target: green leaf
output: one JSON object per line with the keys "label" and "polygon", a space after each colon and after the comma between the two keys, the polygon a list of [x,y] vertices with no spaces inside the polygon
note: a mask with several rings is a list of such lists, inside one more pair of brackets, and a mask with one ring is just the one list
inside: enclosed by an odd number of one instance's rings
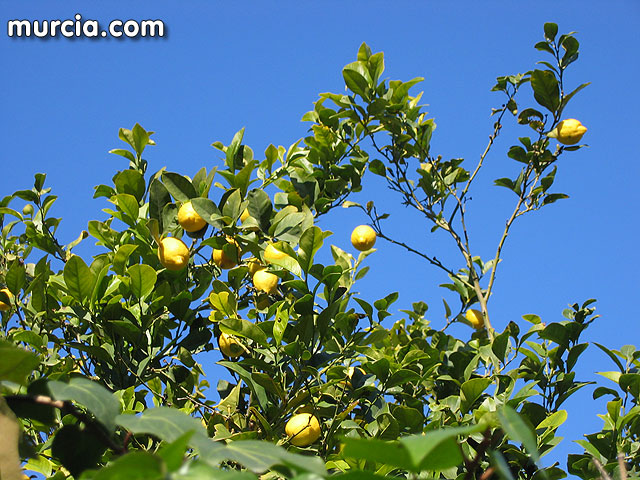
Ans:
{"label": "green leaf", "polygon": [[168,442],[173,442],[188,432],[194,431],[194,437],[199,436],[207,437],[206,430],[199,420],[177,409],[168,407],[159,407],[146,410],[139,416],[131,414],[126,414],[118,415],[115,420],[117,424],[121,426],[135,434],[149,434]]}
{"label": "green leaf", "polygon": [[344,67],[342,72],[345,83],[350,90],[364,98],[367,89],[371,81],[369,74],[363,62],[357,61],[349,64]]}
{"label": "green leaf", "polygon": [[241,193],[239,189],[226,191],[221,200],[219,208],[221,209],[223,215],[229,217],[233,219],[237,219],[241,214],[242,198]]}
{"label": "green leaf", "polygon": [[313,264],[313,260],[316,253],[322,246],[324,239],[331,235],[331,232],[323,232],[318,226],[312,226],[305,231],[300,238],[298,256],[300,265],[305,273],[309,270]]}
{"label": "green leaf", "polygon": [[[21,466],[21,460],[18,447],[20,436],[20,427],[17,418],[7,404],[3,396],[0,396],[0,432],[2,432],[2,437],[0,440],[0,475],[3,479],[12,480],[18,480],[23,478],[23,472]],[[0,365],[0,369],[3,369],[4,365]],[[0,358],[4,358],[0,353]]]}
{"label": "green leaf", "polygon": [[138,245],[128,244],[119,246],[114,256],[113,263],[113,268],[114,272],[120,275],[124,274],[128,260],[130,256],[138,247]]}
{"label": "green leaf", "polygon": [[560,104],[560,93],[557,79],[552,72],[544,70],[535,70],[531,72],[531,83],[536,101],[542,106],[546,108],[553,113],[557,111]]}
{"label": "green leaf", "polygon": [[26,281],[26,274],[24,268],[18,261],[14,261],[11,265],[5,276],[6,287],[10,290],[13,295],[18,296],[20,292],[24,286]]}
{"label": "green leaf", "polygon": [[229,317],[220,321],[219,323],[221,330],[225,333],[232,334],[251,339],[264,346],[268,346],[267,336],[261,328],[255,324],[249,321],[235,317]]}
{"label": "green leaf", "polygon": [[186,202],[193,198],[198,197],[194,187],[189,179],[179,174],[170,172],[162,172],[162,180],[167,190],[177,201]]}
{"label": "green leaf", "polygon": [[59,459],[62,464],[75,478],[79,478],[80,474],[84,471],[95,466],[101,458],[106,448],[99,437],[90,430],[81,430],[78,424],[66,424],[56,432],[51,445],[51,450],[53,457]]}
{"label": "green leaf", "polygon": [[162,217],[162,213],[165,206],[171,202],[170,194],[164,184],[156,178],[151,181],[149,192],[149,214],[150,218],[157,220],[161,223]]}
{"label": "green leaf", "polygon": [[140,157],[146,146],[150,143],[149,138],[150,131],[149,133],[142,127],[137,123],[136,123],[132,129],[133,145],[134,148]]}
{"label": "green leaf", "polygon": [[342,452],[344,456],[360,460],[364,460],[381,464],[385,464],[412,471],[415,471],[413,460],[404,445],[396,441],[392,442],[371,438],[364,439],[360,438],[348,438],[343,439],[344,446]]}
{"label": "green leaf", "polygon": [[543,429],[556,429],[566,421],[568,415],[566,410],[560,410],[553,413],[540,422],[536,428],[536,430]]}
{"label": "green leaf", "polygon": [[490,378],[473,378],[466,381],[461,385],[460,406],[461,412],[466,413],[485,390],[492,382]]}
{"label": "green leaf", "polygon": [[126,222],[133,226],[137,223],[139,208],[138,200],[132,195],[123,193],[115,196],[115,201],[120,210],[126,214],[133,222]]}
{"label": "green leaf", "polygon": [[96,474],[91,477],[91,480],[120,480],[124,479],[131,480],[159,480],[167,478],[164,463],[160,457],[151,453],[143,451],[134,451],[118,458],[104,467],[100,468]]}
{"label": "green leaf", "polygon": [[194,209],[207,223],[219,229],[225,225],[220,220],[222,217],[221,213],[213,201],[206,198],[194,198],[191,202]]}
{"label": "green leaf", "polygon": [[146,188],[144,177],[140,172],[136,170],[129,169],[120,172],[113,178],[117,193],[131,195],[136,198],[139,203],[145,194]]}
{"label": "green leaf", "polygon": [[553,42],[554,41],[558,31],[558,24],[549,22],[544,24],[544,33],[545,39],[549,41],[549,42]]}
{"label": "green leaf", "polygon": [[513,408],[505,405],[497,413],[502,428],[508,437],[512,440],[521,443],[535,462],[538,462],[540,457],[537,448],[536,437],[527,424]]}
{"label": "green leaf", "polygon": [[58,400],[77,402],[87,408],[105,427],[111,431],[115,430],[116,418],[120,412],[120,402],[113,394],[99,384],[91,381],[85,378],[72,378],[68,384],[57,381],[49,381],[48,387],[53,397]]}
{"label": "green leaf", "polygon": [[370,171],[375,174],[384,177],[386,177],[386,168],[383,162],[377,159],[375,159],[369,162],[369,171]]}
{"label": "green leaf", "polygon": [[64,277],[65,283],[70,294],[77,300],[82,303],[91,296],[95,282],[95,277],[93,273],[81,258],[74,254],[66,263],[64,269]]}
{"label": "green leaf", "polygon": [[202,459],[214,466],[225,459],[239,463],[254,473],[262,473],[277,465],[285,465],[299,472],[308,472],[323,477],[328,476],[323,462],[319,457],[297,455],[287,451],[281,447],[268,442],[252,440],[230,442],[225,448],[217,451],[214,455]]}
{"label": "green leaf", "polygon": [[143,299],[153,291],[157,280],[157,273],[153,268],[145,264],[137,264],[130,267],[127,271],[127,273],[131,280],[130,283],[131,292],[139,299]]}
{"label": "green leaf", "polygon": [[0,381],[6,380],[12,382],[20,384],[24,384],[27,378],[31,373],[40,363],[39,357],[35,354],[22,348],[16,346],[6,341],[0,341]]}
{"label": "green leaf", "polygon": [[462,455],[457,440],[457,436],[465,436],[477,432],[482,431],[485,427],[481,425],[471,425],[473,426],[458,427],[435,430],[426,432],[425,435],[416,435],[405,437],[400,439],[400,443],[406,448],[412,463],[413,471],[418,472],[426,470],[442,470],[460,465],[463,461]]}

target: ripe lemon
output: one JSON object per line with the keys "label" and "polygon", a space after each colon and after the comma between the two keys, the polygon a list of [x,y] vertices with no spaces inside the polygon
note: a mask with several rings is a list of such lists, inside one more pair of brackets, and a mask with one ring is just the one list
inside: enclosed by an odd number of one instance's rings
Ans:
{"label": "ripe lemon", "polygon": [[237,338],[232,335],[221,333],[218,341],[220,349],[225,355],[231,358],[236,358],[242,355],[244,351]]}
{"label": "ripe lemon", "polygon": [[252,278],[254,286],[258,290],[268,294],[274,294],[277,292],[277,288],[279,281],[279,277],[272,273],[268,272],[265,270],[259,270],[255,272]]}
{"label": "ripe lemon", "polygon": [[482,312],[478,310],[474,309],[470,309],[466,311],[465,317],[472,325],[476,329],[482,329],[484,326],[484,318]]}
{"label": "ripe lemon", "polygon": [[213,249],[212,256],[212,260],[219,268],[224,269],[231,269],[237,265],[241,256],[240,247],[236,240],[230,237],[227,237],[227,240],[231,245],[229,254],[222,249]]}
{"label": "ripe lemon", "polygon": [[178,221],[181,226],[185,231],[190,232],[196,232],[202,229],[206,224],[205,220],[197,213],[193,207],[192,203],[190,201],[183,204],[180,208],[178,212]]}
{"label": "ripe lemon", "polygon": [[321,431],[318,419],[313,415],[309,413],[301,413],[293,416],[287,423],[284,432],[290,437],[290,441],[294,446],[304,447],[314,443],[320,436]]}
{"label": "ripe lemon", "polygon": [[559,122],[555,129],[547,136],[554,137],[561,143],[567,145],[573,145],[579,142],[588,129],[580,123],[578,119],[566,119]]}
{"label": "ripe lemon", "polygon": [[169,270],[177,271],[182,269],[189,263],[189,249],[183,241],[174,237],[165,237],[159,242],[158,253],[158,257],[162,265]]}
{"label": "ripe lemon", "polygon": [[269,244],[266,248],[264,252],[264,260],[268,262],[272,262],[280,260],[285,258],[288,255],[277,249],[273,244]]}
{"label": "ripe lemon", "polygon": [[[0,311],[8,311],[11,307],[10,303],[6,303],[0,300]],[[9,290],[8,288],[2,288],[0,291],[6,294],[10,302],[13,301],[13,295]]]}
{"label": "ripe lemon", "polygon": [[253,257],[248,260],[247,259],[247,264],[250,276],[253,277],[253,276],[257,271],[267,268],[263,265],[262,265],[258,259],[254,257]]}
{"label": "ripe lemon", "polygon": [[360,225],[354,229],[351,235],[351,243],[357,250],[362,251],[367,251],[373,247],[376,241],[376,234],[373,228],[367,225]]}

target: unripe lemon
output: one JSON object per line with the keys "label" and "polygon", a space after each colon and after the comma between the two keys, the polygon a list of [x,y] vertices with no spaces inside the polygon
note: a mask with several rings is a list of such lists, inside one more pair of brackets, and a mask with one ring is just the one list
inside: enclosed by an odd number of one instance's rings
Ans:
{"label": "unripe lemon", "polygon": [[191,201],[182,204],[180,208],[177,215],[179,223],[184,230],[188,232],[196,232],[202,229],[206,225],[206,221],[196,212],[192,205]]}
{"label": "unripe lemon", "polygon": [[240,344],[236,337],[223,333],[222,332],[218,340],[220,349],[225,355],[231,358],[236,358],[241,356],[244,350]]}
{"label": "unripe lemon", "polygon": [[158,253],[158,257],[162,265],[169,270],[177,271],[182,269],[189,263],[189,249],[183,241],[174,237],[165,237],[159,242]]}
{"label": "unripe lemon", "polygon": [[277,249],[273,244],[269,244],[266,248],[264,252],[264,260],[268,262],[272,262],[280,260],[285,258],[288,255]]}
{"label": "unripe lemon", "polygon": [[474,309],[470,309],[466,311],[465,317],[472,325],[476,329],[482,329],[484,326],[484,318],[482,312],[478,310]]}
{"label": "unripe lemon", "polygon": [[[0,300],[0,311],[8,311],[11,307],[10,303],[5,303],[4,301]],[[8,298],[9,302],[13,301],[13,295],[9,290],[8,288],[2,288],[0,291],[1,292],[5,293]]]}
{"label": "unripe lemon", "polygon": [[227,237],[227,241],[232,245],[230,253],[226,253],[223,249],[213,249],[212,255],[212,259],[217,266],[222,269],[231,269],[237,265],[241,255],[239,245],[236,240],[230,237]]}
{"label": "unripe lemon", "polygon": [[269,272],[265,270],[259,270],[255,272],[252,278],[254,286],[258,290],[268,294],[274,294],[277,292],[277,288],[279,281],[279,277],[274,274]]}
{"label": "unripe lemon", "polygon": [[581,124],[580,120],[574,119],[567,119],[561,121],[553,131],[548,136],[556,138],[560,143],[567,145],[573,145],[579,142],[587,130],[587,128]]}
{"label": "unripe lemon", "polygon": [[23,215],[26,216],[33,214],[34,210],[34,209],[33,205],[29,204],[28,204],[24,206],[22,210]]}
{"label": "unripe lemon", "polygon": [[304,447],[310,445],[316,441],[320,436],[321,431],[318,419],[313,415],[309,413],[301,413],[293,416],[287,423],[284,431],[290,437],[290,441],[294,446]]}
{"label": "unripe lemon", "polygon": [[354,229],[351,235],[351,243],[357,250],[362,251],[367,251],[373,247],[376,241],[376,234],[373,228],[367,225],[360,225]]}
{"label": "unripe lemon", "polygon": [[252,278],[257,271],[267,268],[265,266],[261,264],[259,260],[257,258],[253,257],[248,260],[247,263],[249,274]]}

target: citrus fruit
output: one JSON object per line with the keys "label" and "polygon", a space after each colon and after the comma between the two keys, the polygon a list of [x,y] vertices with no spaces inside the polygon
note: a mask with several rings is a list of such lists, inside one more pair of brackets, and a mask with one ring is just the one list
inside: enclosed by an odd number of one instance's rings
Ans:
{"label": "citrus fruit", "polygon": [[166,237],[159,241],[158,253],[158,257],[162,265],[169,270],[177,271],[182,269],[189,263],[189,249],[183,241],[174,237]]}
{"label": "citrus fruit", "polygon": [[309,413],[301,413],[293,416],[287,423],[285,427],[285,433],[290,437],[290,441],[294,446],[304,447],[314,443],[320,436],[321,431],[318,419],[313,415]]}
{"label": "citrus fruit", "polygon": [[24,206],[22,210],[23,215],[26,216],[33,214],[34,210],[34,207],[30,204],[28,204]]}
{"label": "citrus fruit", "polygon": [[482,329],[484,326],[484,318],[482,312],[478,310],[474,309],[470,309],[466,311],[465,317],[472,325],[476,329]]}
{"label": "citrus fruit", "polygon": [[265,269],[266,267],[260,263],[260,262],[257,258],[253,257],[248,260],[247,259],[247,264],[250,276],[253,277],[254,274],[259,270]]}
{"label": "citrus fruit", "polygon": [[372,248],[376,241],[376,234],[373,228],[367,225],[360,225],[354,229],[351,235],[351,243],[357,250],[362,251],[366,251]]}
{"label": "citrus fruit", "polygon": [[257,290],[261,291],[268,294],[272,294],[276,293],[279,281],[279,277],[274,274],[269,272],[265,270],[259,270],[254,273],[252,278],[254,286]]}
{"label": "citrus fruit", "polygon": [[266,248],[264,252],[264,260],[268,262],[272,262],[282,260],[288,255],[277,249],[273,244],[269,244]]}
{"label": "citrus fruit", "polygon": [[236,358],[242,355],[244,351],[237,338],[232,335],[221,333],[221,334],[218,340],[219,346],[222,353],[231,358]]}
{"label": "citrus fruit", "polygon": [[567,145],[573,145],[579,142],[587,130],[587,128],[581,124],[580,120],[574,119],[566,119],[559,122],[555,129],[547,135],[550,137],[555,138],[561,143]]}
{"label": "citrus fruit", "polygon": [[[4,301],[0,300],[0,311],[8,311],[11,307],[10,303],[5,303]],[[0,291],[1,292],[5,293],[9,300],[10,301],[14,300],[13,299],[13,295],[9,290],[8,288],[2,288]]]}
{"label": "citrus fruit", "polygon": [[181,226],[185,231],[190,232],[195,232],[201,230],[206,224],[205,220],[196,212],[190,200],[189,202],[183,203],[178,212],[178,221]]}
{"label": "citrus fruit", "polygon": [[213,261],[219,268],[224,269],[231,269],[237,265],[241,255],[239,245],[236,240],[230,237],[227,237],[227,241],[231,246],[226,253],[223,249],[213,249],[212,256]]}

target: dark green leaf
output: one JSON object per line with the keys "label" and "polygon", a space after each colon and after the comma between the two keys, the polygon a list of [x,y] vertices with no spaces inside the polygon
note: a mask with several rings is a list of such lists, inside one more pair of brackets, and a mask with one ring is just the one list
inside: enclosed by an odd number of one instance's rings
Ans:
{"label": "dark green leaf", "polygon": [[536,101],[542,106],[546,108],[553,113],[555,113],[560,105],[558,80],[552,72],[544,70],[535,70],[531,72],[531,83]]}
{"label": "dark green leaf", "polygon": [[137,264],[130,267],[127,271],[127,273],[130,278],[130,285],[131,291],[138,299],[143,299],[153,291],[157,280],[157,273],[153,268],[145,264]]}
{"label": "dark green leaf", "polygon": [[37,355],[22,348],[16,346],[6,341],[0,341],[0,381],[5,380],[20,384],[24,384],[25,380],[40,363],[39,359]]}
{"label": "dark green leaf", "polygon": [[91,296],[95,282],[95,277],[93,273],[85,263],[80,256],[73,255],[66,263],[64,269],[64,277],[65,283],[69,292],[74,298],[82,303]]}
{"label": "dark green leaf", "polygon": [[186,202],[198,196],[190,180],[183,176],[176,173],[168,172],[162,172],[162,180],[167,190],[177,201]]}

